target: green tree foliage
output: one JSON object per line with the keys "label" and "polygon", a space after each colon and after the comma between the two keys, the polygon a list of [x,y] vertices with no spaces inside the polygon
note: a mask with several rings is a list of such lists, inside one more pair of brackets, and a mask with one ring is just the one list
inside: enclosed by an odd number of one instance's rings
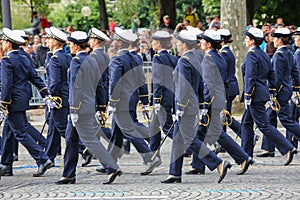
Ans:
{"label": "green tree foliage", "polygon": [[60,27],[62,28],[71,25],[75,26],[76,30],[86,30],[86,19],[81,13],[81,8],[84,6],[88,6],[91,8],[92,14],[87,18],[89,26],[89,28],[94,27],[98,27],[96,28],[101,29],[99,18],[100,15],[98,7],[98,2],[96,1],[92,1],[76,0],[71,2],[73,2],[74,3],[69,3],[65,5],[60,4],[58,5],[51,5],[52,10],[53,10],[48,17],[48,20],[52,22],[54,27]]}
{"label": "green tree foliage", "polygon": [[221,5],[220,4],[220,0],[202,0],[203,8],[204,9],[204,13],[208,16],[220,15],[220,9]]}
{"label": "green tree foliage", "polygon": [[48,13],[49,0],[12,0],[15,2],[20,5],[25,5],[29,7],[31,11],[31,14],[33,11],[37,11],[39,13],[43,12]]}
{"label": "green tree foliage", "polygon": [[281,17],[283,18],[285,25],[300,25],[300,19],[299,15],[300,11],[299,1],[293,0],[275,0],[271,1],[265,0],[261,0],[261,5],[259,9],[255,12],[254,18],[256,19],[263,24],[263,23],[268,22],[274,24],[276,23],[276,18]]}

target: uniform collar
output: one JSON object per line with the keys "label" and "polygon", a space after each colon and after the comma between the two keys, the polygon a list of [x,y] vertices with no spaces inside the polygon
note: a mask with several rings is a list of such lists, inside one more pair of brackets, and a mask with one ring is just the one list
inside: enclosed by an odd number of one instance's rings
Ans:
{"label": "uniform collar", "polygon": [[130,51],[127,49],[120,49],[118,52],[119,55],[121,55],[128,52]]}
{"label": "uniform collar", "polygon": [[283,45],[279,47],[278,46],[277,51],[283,48],[284,48],[288,47],[285,45]]}
{"label": "uniform collar", "polygon": [[54,54],[59,51],[64,49],[60,48],[58,49],[54,51],[53,50],[53,54]]}
{"label": "uniform collar", "polygon": [[190,50],[183,52],[182,56],[183,56],[188,53],[191,52],[193,52],[193,50]]}
{"label": "uniform collar", "polygon": [[82,50],[83,51],[79,51],[76,55],[77,56],[80,54],[86,54],[86,51]]}
{"label": "uniform collar", "polygon": [[222,50],[225,48],[229,48],[229,46],[228,45],[224,45],[221,49]]}
{"label": "uniform collar", "polygon": [[7,51],[7,55],[12,54],[10,53],[18,52],[18,50],[12,50],[8,52]]}
{"label": "uniform collar", "polygon": [[168,51],[166,49],[162,49],[157,52],[159,54],[164,51]]}
{"label": "uniform collar", "polygon": [[103,51],[104,50],[103,47],[98,47],[93,49],[95,50],[93,51],[98,50],[102,50]]}

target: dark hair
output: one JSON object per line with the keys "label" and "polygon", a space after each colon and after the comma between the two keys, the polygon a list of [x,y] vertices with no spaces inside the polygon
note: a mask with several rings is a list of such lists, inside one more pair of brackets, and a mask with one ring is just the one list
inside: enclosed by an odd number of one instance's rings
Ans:
{"label": "dark hair", "polygon": [[284,45],[286,45],[290,44],[290,41],[291,37],[289,36],[287,37],[280,37],[280,38],[282,41]]}
{"label": "dark hair", "polygon": [[233,41],[233,39],[228,37],[224,37],[224,42],[225,44],[230,43],[234,42]]}
{"label": "dark hair", "polygon": [[11,42],[12,46],[12,49],[16,50],[19,49],[20,46],[21,45],[13,42]]}
{"label": "dark hair", "polygon": [[263,43],[264,39],[264,38],[260,40],[258,40],[254,39],[255,43],[254,42],[255,46],[259,46],[258,47]]}
{"label": "dark hair", "polygon": [[211,43],[213,49],[217,49],[218,50],[222,48],[221,44],[219,43]]}
{"label": "dark hair", "polygon": [[33,10],[32,15],[37,15],[38,14],[35,10],[34,12]]}

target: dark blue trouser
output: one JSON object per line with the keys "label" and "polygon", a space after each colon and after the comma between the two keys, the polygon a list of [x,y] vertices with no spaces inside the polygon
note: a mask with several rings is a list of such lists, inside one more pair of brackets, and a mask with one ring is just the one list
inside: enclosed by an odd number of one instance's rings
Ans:
{"label": "dark blue trouser", "polygon": [[265,110],[265,106],[266,102],[253,102],[244,112],[244,117],[241,130],[242,142],[242,147],[246,152],[249,156],[253,157],[253,141],[254,133],[253,128],[254,122],[255,122],[259,130],[269,139],[270,139],[282,155],[284,155],[290,150],[293,148],[293,145],[274,127],[270,124],[270,121]]}
{"label": "dark blue trouser", "polygon": [[[237,136],[241,138],[241,134],[240,130],[241,126],[240,122],[239,122],[232,117],[232,121],[231,125],[228,126],[234,131],[234,132]],[[231,114],[232,107],[232,103],[236,96],[229,96],[227,99],[227,104],[226,108],[229,113]],[[224,126],[224,132],[226,132],[226,128],[228,127]],[[228,120],[230,120],[229,118]]]}
{"label": "dark blue trouser", "polygon": [[54,108],[51,112],[49,121],[49,125],[48,129],[47,138],[46,150],[45,151],[49,157],[52,161],[54,160],[59,150],[60,143],[61,137],[65,138],[65,134],[68,120],[67,121],[68,109],[69,108],[63,107],[59,109]]}
{"label": "dark blue trouser", "polygon": [[26,113],[25,111],[22,111],[18,112],[12,112],[8,114],[7,119],[8,126],[10,127],[15,137],[28,151],[31,156],[36,160],[37,164],[43,163],[47,161],[49,158],[43,150],[41,146],[37,144],[30,134],[27,131],[26,127],[28,122],[27,123]]}
{"label": "dark blue trouser", "polygon": [[167,134],[168,130],[169,132],[168,137],[170,137],[172,139],[174,127],[172,127],[171,131],[170,129],[173,123],[172,114],[172,107],[161,107],[161,109],[159,113],[158,114],[154,114],[153,120],[151,121],[150,128],[150,136],[149,138],[150,148],[153,152],[157,150],[160,144],[161,140],[161,132],[159,127],[161,126],[164,133]]}
{"label": "dark blue trouser", "polygon": [[177,176],[181,176],[182,174],[183,155],[186,150],[189,149],[198,157],[199,157],[210,170],[213,170],[223,161],[215,154],[205,145],[203,143],[196,135],[196,126],[195,128],[196,120],[195,115],[184,114],[179,120],[176,124],[174,130],[172,146],[171,159],[169,173],[171,175]]}

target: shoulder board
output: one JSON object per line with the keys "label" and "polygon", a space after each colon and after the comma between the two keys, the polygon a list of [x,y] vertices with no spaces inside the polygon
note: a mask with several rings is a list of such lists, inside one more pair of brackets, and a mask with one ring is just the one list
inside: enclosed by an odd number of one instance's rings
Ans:
{"label": "shoulder board", "polygon": [[256,52],[252,49],[247,52]]}
{"label": "shoulder board", "polygon": [[158,54],[154,54],[154,56],[161,56]]}
{"label": "shoulder board", "polygon": [[22,55],[22,57],[27,58],[25,55]]}
{"label": "shoulder board", "polygon": [[189,57],[185,56],[180,57],[188,60],[189,60]]}
{"label": "shoulder board", "polygon": [[52,51],[48,51],[47,54],[53,53],[52,52]]}
{"label": "shoulder board", "polygon": [[221,50],[221,52],[227,53],[227,51],[225,50]]}
{"label": "shoulder board", "polygon": [[89,54],[93,55],[96,55],[96,52],[92,52]]}
{"label": "shoulder board", "polygon": [[8,58],[9,60],[10,56],[6,55],[6,56],[1,57],[4,58]]}
{"label": "shoulder board", "polygon": [[73,59],[77,59],[80,60],[80,58],[76,56],[74,57],[73,58]]}
{"label": "shoulder board", "polygon": [[53,55],[53,56],[50,57],[52,58],[58,58],[58,56],[57,55]]}
{"label": "shoulder board", "polygon": [[279,50],[274,53],[283,53],[283,52]]}
{"label": "shoulder board", "polygon": [[207,54],[205,55],[211,57],[211,55],[209,54]]}

